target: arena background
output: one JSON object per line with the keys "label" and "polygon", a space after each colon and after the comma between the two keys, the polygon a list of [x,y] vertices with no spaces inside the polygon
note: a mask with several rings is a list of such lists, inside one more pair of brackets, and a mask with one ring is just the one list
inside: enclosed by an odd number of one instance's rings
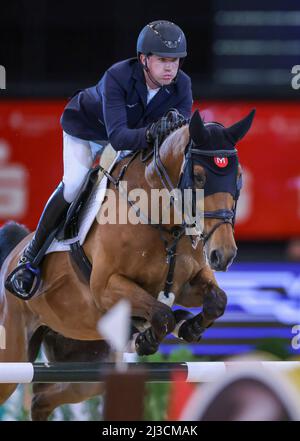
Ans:
{"label": "arena background", "polygon": [[[85,4],[67,1],[33,0],[29,2],[13,1],[0,8],[0,63],[6,69],[6,88],[0,90],[0,224],[11,218],[34,229],[46,200],[62,176],[62,134],[59,119],[68,98],[74,91],[95,84],[108,67],[119,60],[135,56],[136,38],[141,28],[148,22],[159,18],[173,21],[184,29],[188,42],[188,56],[182,67],[192,78],[195,109],[199,108],[207,121],[216,120],[228,125],[245,115],[255,106],[257,112],[253,127],[238,151],[244,170],[244,188],[239,204],[236,234],[239,250],[236,261],[227,273],[216,274],[220,284],[228,294],[229,304],[226,314],[205,335],[201,343],[190,348],[193,354],[218,359],[224,356],[246,352],[255,348],[267,348],[283,358],[300,353],[298,345],[292,345],[293,326],[300,323],[300,81],[294,78],[293,66],[300,65],[300,4],[295,1],[264,0],[240,1],[217,0],[204,2],[194,1],[150,2],[113,0],[109,3],[95,0],[85,0]],[[162,347],[162,353],[169,354],[174,348],[175,339],[169,339]]]}

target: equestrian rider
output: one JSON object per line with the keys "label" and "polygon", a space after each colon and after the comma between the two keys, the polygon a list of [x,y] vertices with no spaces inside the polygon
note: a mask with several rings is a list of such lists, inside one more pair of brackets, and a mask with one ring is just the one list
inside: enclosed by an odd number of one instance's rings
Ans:
{"label": "equestrian rider", "polygon": [[9,289],[26,300],[30,297],[35,278],[36,269],[33,262],[48,237],[60,224],[70,205],[75,199],[96,156],[109,141],[115,150],[129,150],[134,151],[148,148],[155,138],[158,128],[158,120],[171,108],[175,108],[186,118],[190,118],[192,103],[191,80],[180,68],[182,63],[187,54],[185,34],[177,25],[169,21],[159,20],[150,23],[143,28],[138,37],[137,44],[137,57],[118,62],[109,68],[95,86],[76,92],[66,106],[61,118],[61,123],[63,130],[63,151],[64,173],[62,181],[51,196],[44,209],[34,236],[24,251],[19,263],[20,269],[13,275]]}

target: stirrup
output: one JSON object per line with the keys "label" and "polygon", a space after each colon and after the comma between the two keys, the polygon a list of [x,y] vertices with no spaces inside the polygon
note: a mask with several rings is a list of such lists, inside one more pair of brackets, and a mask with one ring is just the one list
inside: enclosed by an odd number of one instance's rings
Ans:
{"label": "stirrup", "polygon": [[[40,285],[41,281],[41,273],[40,268],[32,266],[28,260],[26,263],[21,263],[10,273],[5,282],[5,288],[17,297],[23,300],[28,300],[32,298],[37,291]],[[14,279],[16,274],[23,269],[28,270],[33,273],[34,277],[34,281],[33,285],[31,289],[28,293],[23,290],[20,290]]]}

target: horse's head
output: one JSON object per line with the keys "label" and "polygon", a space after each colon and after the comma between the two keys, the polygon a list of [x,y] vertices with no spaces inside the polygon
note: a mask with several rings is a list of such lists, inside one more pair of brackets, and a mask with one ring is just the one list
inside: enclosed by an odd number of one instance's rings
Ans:
{"label": "horse's head", "polygon": [[189,126],[190,137],[191,141],[186,151],[186,156],[191,163],[192,177],[195,188],[204,188],[204,204],[205,208],[203,240],[208,261],[212,269],[225,271],[232,262],[235,257],[237,249],[233,233],[236,211],[236,206],[242,184],[242,172],[238,160],[238,153],[236,149],[236,143],[244,137],[250,128],[255,113],[254,109],[244,119],[227,128],[216,122],[203,123],[198,110],[193,114]]}
{"label": "horse's head", "polygon": [[166,188],[170,191],[177,187],[182,191],[186,189],[204,189],[204,230],[202,238],[207,258],[212,269],[219,270],[226,270],[235,257],[237,249],[233,233],[237,202],[242,184],[242,174],[237,155],[236,143],[244,137],[250,128],[255,113],[254,109],[243,119],[230,127],[226,128],[221,124],[214,122],[204,124],[198,111],[194,113],[189,124],[184,121],[182,127],[175,124],[172,132],[162,144],[160,148],[156,144],[152,161],[148,165],[145,172],[146,179],[152,188]]}

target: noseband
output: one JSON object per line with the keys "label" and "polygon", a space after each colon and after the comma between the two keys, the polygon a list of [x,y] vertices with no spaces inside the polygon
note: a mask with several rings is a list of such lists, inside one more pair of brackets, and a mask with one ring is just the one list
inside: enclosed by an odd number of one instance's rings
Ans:
{"label": "noseband", "polygon": [[201,239],[204,246],[213,234],[221,225],[226,224],[230,224],[234,229],[235,208],[234,210],[220,209],[221,210],[209,211],[204,211],[204,218],[215,219],[220,219],[220,221],[214,225],[208,233],[203,232],[201,235]]}

